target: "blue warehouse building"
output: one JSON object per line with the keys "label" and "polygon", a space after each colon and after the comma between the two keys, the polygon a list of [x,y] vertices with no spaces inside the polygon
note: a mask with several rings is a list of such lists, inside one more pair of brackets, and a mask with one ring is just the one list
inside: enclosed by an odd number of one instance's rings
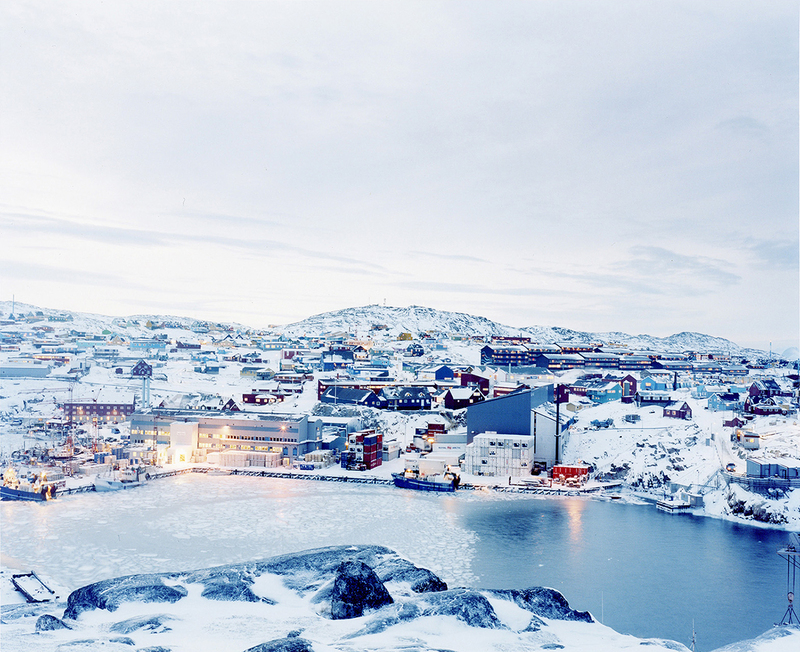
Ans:
{"label": "blue warehouse building", "polygon": [[[513,392],[504,396],[474,404],[467,408],[467,443],[471,443],[475,435],[487,432],[502,434],[530,436],[535,461],[551,466],[556,458],[554,399],[554,386],[550,384],[525,390]],[[560,414],[562,432],[572,423],[566,415]],[[559,450],[559,460],[563,456]],[[563,437],[561,443],[563,447]]]}

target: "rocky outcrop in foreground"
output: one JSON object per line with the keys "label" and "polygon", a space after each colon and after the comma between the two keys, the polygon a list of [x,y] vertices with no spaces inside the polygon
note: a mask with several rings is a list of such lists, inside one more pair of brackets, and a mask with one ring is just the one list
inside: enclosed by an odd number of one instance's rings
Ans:
{"label": "rocky outcrop in foreground", "polygon": [[290,652],[451,650],[461,652],[479,650],[586,649],[587,639],[598,652],[623,649],[686,650],[685,646],[669,641],[636,639],[618,634],[596,622],[590,613],[572,610],[564,597],[555,590],[539,587],[517,590],[451,589],[431,571],[418,567],[386,548],[375,546],[342,546],[317,549],[263,560],[189,572],[134,575],[101,581],[71,592],[59,618],[51,605],[3,610],[4,649],[35,649],[39,652],[91,650],[138,652],[177,652],[181,650],[228,650],[246,652]]}

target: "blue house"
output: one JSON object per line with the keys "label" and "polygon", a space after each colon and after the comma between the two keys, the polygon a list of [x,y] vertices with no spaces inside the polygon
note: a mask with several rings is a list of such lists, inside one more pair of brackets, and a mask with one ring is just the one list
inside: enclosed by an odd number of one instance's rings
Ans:
{"label": "blue house", "polygon": [[595,403],[606,403],[615,400],[620,400],[623,393],[621,385],[616,382],[608,382],[587,387],[586,396]]}
{"label": "blue house", "polygon": [[453,380],[455,376],[453,369],[446,365],[440,365],[438,366],[421,368],[418,372],[419,376],[428,380],[442,381]]}
{"label": "blue house", "polygon": [[395,410],[431,410],[432,399],[427,387],[394,387],[385,387],[381,390],[379,398],[383,400],[386,409]]}
{"label": "blue house", "polygon": [[333,371],[339,369],[351,368],[355,362],[353,350],[336,349],[323,352],[321,358],[321,367],[322,371]]}
{"label": "blue house", "polygon": [[438,381],[450,380],[454,380],[454,370],[448,366],[442,365],[436,369],[434,373],[434,379]]}
{"label": "blue house", "polygon": [[648,392],[655,391],[667,391],[667,384],[664,380],[659,380],[651,376],[647,376],[640,381],[638,385],[639,390]]}
{"label": "blue house", "polygon": [[357,389],[344,387],[332,386],[325,390],[320,398],[321,402],[325,403],[358,405],[370,407],[380,408],[384,407],[384,403],[379,396],[372,391],[367,389]]}
{"label": "blue house", "polygon": [[712,411],[716,411],[739,410],[743,409],[744,403],[740,395],[736,393],[727,393],[717,394],[716,393],[710,395],[708,399],[708,409]]}

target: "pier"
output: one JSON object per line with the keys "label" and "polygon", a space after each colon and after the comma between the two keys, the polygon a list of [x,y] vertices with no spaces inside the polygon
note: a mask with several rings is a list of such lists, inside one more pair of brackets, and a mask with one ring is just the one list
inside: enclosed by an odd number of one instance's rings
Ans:
{"label": "pier", "polygon": [[[393,486],[393,479],[373,476],[331,475],[290,471],[244,468],[231,468],[229,475],[324,482],[353,483],[357,484]],[[500,493],[509,493],[548,496],[579,496],[597,493],[618,486],[622,483],[575,488],[571,487],[518,484],[499,485],[462,483],[458,490],[477,491],[492,491]],[[162,471],[150,471],[145,478],[149,481],[193,473],[205,474],[218,470],[210,467],[185,467],[185,468]],[[93,484],[59,490],[58,496],[96,491]]]}

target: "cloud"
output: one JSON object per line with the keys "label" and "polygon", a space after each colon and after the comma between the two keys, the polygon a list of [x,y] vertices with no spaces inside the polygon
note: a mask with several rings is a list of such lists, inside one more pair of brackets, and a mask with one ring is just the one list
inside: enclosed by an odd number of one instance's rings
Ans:
{"label": "cloud", "polygon": [[748,116],[739,116],[719,122],[716,126],[716,129],[734,135],[752,137],[766,141],[770,135],[770,128],[763,122]]}
{"label": "cloud", "polygon": [[55,284],[77,286],[82,285],[99,287],[150,290],[148,286],[133,282],[119,275],[105,272],[86,271],[70,266],[56,266],[25,262],[0,261],[0,275],[9,280],[24,281],[44,281]]}
{"label": "cloud", "polygon": [[0,227],[21,236],[35,238],[41,234],[51,234],[75,238],[80,240],[105,244],[119,245],[166,246],[169,242],[160,234],[148,231],[98,224],[85,223],[64,219],[53,218],[29,213],[4,211],[0,216]]}
{"label": "cloud", "polygon": [[733,265],[725,261],[705,256],[681,254],[661,247],[651,246],[635,246],[630,249],[633,259],[618,263],[614,267],[624,272],[632,272],[638,276],[655,278],[669,282],[723,286],[738,284],[741,280],[740,276],[724,269]]}
{"label": "cloud", "polygon": [[435,260],[447,260],[461,262],[473,263],[492,264],[488,259],[468,255],[452,254],[439,252],[435,253],[419,251],[411,251],[408,253],[414,255]]}
{"label": "cloud", "polygon": [[441,282],[433,280],[434,281],[406,281],[391,283],[391,286],[417,291],[423,291],[441,293],[454,293],[476,295],[484,295],[514,297],[544,297],[563,296],[570,293],[558,289],[527,287],[495,287],[483,285]]}
{"label": "cloud", "polygon": [[780,270],[797,271],[800,266],[800,241],[790,239],[788,240],[763,240],[749,243],[745,245],[760,266],[770,270]]}
{"label": "cloud", "polygon": [[[214,248],[225,247],[240,252],[246,251],[257,254],[272,253],[291,254],[315,260],[333,262],[349,267],[351,271],[372,274],[389,272],[386,267],[363,258],[355,258],[299,246],[296,241],[228,236],[217,233],[215,223],[215,232],[211,233],[156,231],[82,222],[71,219],[57,218],[16,211],[4,211],[0,216],[0,227],[35,241],[41,234],[54,234],[86,242],[93,242],[108,245],[176,248],[181,245],[208,245]],[[226,220],[241,219],[234,216],[226,216]],[[261,227],[265,224],[255,221]]]}

